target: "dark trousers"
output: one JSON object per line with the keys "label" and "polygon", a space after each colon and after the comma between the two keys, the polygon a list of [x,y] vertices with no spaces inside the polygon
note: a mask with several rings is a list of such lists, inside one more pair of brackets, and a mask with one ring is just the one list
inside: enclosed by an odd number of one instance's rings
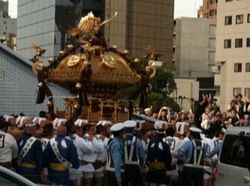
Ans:
{"label": "dark trousers", "polygon": [[[108,181],[107,186],[120,186],[117,182],[115,174],[115,172],[111,171],[107,171],[107,175],[106,173],[107,177],[107,183]],[[124,176],[122,173],[121,177],[122,175],[122,182],[121,186],[125,186],[124,182],[125,182]]]}
{"label": "dark trousers", "polygon": [[183,186],[202,186],[203,184],[203,172],[204,174],[203,168],[198,168],[188,167],[184,166],[183,173]]}
{"label": "dark trousers", "polygon": [[125,172],[124,174],[125,178],[124,182],[125,180],[125,186],[142,186],[142,175],[141,173],[138,165],[125,165]]}

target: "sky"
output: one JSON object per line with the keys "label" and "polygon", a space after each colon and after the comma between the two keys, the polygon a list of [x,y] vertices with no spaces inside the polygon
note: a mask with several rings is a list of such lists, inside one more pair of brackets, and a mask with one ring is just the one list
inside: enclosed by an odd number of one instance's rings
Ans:
{"label": "sky", "polygon": [[[197,11],[202,4],[202,0],[174,0],[175,2],[175,11],[174,16],[175,18],[180,17],[196,17],[197,15]],[[9,0],[9,13],[12,18],[16,18],[17,16],[17,0]]]}

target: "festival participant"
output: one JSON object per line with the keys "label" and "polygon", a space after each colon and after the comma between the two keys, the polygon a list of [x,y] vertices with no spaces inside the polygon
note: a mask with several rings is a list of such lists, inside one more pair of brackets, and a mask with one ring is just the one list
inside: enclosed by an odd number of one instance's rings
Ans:
{"label": "festival participant", "polygon": [[[54,129],[52,124],[47,124],[43,126],[42,137],[40,140],[41,140],[42,148],[43,152],[44,151],[49,142],[49,140],[53,138],[54,136]],[[50,183],[48,179],[47,180],[48,172],[48,168],[46,167],[45,166],[43,174],[41,178],[41,182],[44,184],[48,184]]]}
{"label": "festival participant", "polygon": [[57,136],[53,137],[49,142],[44,151],[45,161],[46,165],[48,168],[49,175],[48,178],[52,183],[53,184],[64,185],[68,185],[70,184],[69,175],[69,168],[73,167],[77,169],[79,167],[79,163],[77,151],[75,146],[71,140],[67,138],[66,137],[67,130],[65,126],[64,125],[60,125],[57,129]]}
{"label": "festival participant", "polygon": [[124,124],[123,123],[119,123],[115,124],[110,128],[114,137],[109,140],[107,154],[108,154],[107,159],[107,163],[105,168],[107,172],[108,181],[108,185],[112,186],[116,186],[123,185],[124,181],[123,179],[124,177],[124,169],[123,167],[124,163],[123,144],[122,139],[123,141],[124,135]]}
{"label": "festival participant", "polygon": [[147,176],[147,180],[151,185],[155,184],[164,185],[166,184],[166,173],[167,169],[170,169],[171,165],[172,157],[170,152],[170,148],[166,142],[162,142],[165,135],[165,131],[163,123],[155,122],[154,127],[156,130],[156,138],[151,139],[148,145],[148,149],[147,162],[149,169]]}
{"label": "festival participant", "polygon": [[[96,169],[101,168],[102,165],[96,163],[97,157],[97,153],[105,151],[104,150],[104,146],[103,141],[100,140],[95,137],[96,129],[96,124],[94,123],[88,123],[83,125],[83,136],[84,140],[81,148],[82,152],[81,156],[79,157],[81,166],[80,166],[79,170],[83,172],[83,184],[86,186],[91,186],[95,175]],[[96,176],[98,177],[102,176],[97,174]]]}
{"label": "festival participant", "polygon": [[18,148],[17,143],[14,137],[10,134],[5,131],[7,131],[8,123],[4,119],[0,119],[0,165],[9,169],[12,167],[12,160],[17,158],[18,154]]}
{"label": "festival participant", "polygon": [[[95,137],[102,140],[103,142],[104,147],[104,151],[98,152],[97,155],[97,161],[102,162],[102,164],[103,166],[96,170],[95,176],[96,178],[99,177],[98,180],[100,180],[100,182],[104,182],[102,184],[103,186],[107,185],[108,182],[106,174],[106,171],[104,171],[104,165],[106,165],[107,159],[107,152],[108,142],[110,138],[111,133],[110,128],[112,125],[112,121],[102,120],[97,123],[97,124]],[[98,175],[99,173],[99,176]]]}
{"label": "festival participant", "polygon": [[205,144],[201,141],[201,137],[200,135],[202,131],[198,128],[194,127],[189,127],[190,133],[190,140],[186,141],[186,142],[182,147],[178,149],[177,153],[172,155],[177,157],[178,158],[184,158],[185,164],[184,162],[183,177],[183,183],[187,186],[201,186],[203,183],[203,172],[204,174],[203,167],[203,161],[205,157],[207,148]]}
{"label": "festival participant", "polygon": [[125,174],[124,172],[125,178],[125,186],[130,186],[128,185],[135,186],[142,186],[142,179],[140,170],[140,166],[146,168],[145,159],[145,153],[141,142],[134,134],[134,129],[136,126],[137,122],[132,120],[128,120],[124,122],[125,131],[124,150],[124,157],[125,163],[124,161]]}
{"label": "festival participant", "polygon": [[19,150],[19,153],[17,161],[18,167],[18,172],[22,175],[35,183],[40,183],[41,181],[41,176],[44,167],[43,156],[42,146],[40,140],[39,140],[35,137],[37,128],[36,129],[36,124],[31,122],[29,122],[23,127],[25,128],[25,132],[24,136],[20,137],[17,142]]}
{"label": "festival participant", "polygon": [[[169,145],[171,154],[176,153],[179,148],[181,147],[182,143],[182,142],[179,138],[175,136],[176,131],[174,127],[168,127],[166,130],[166,137],[162,139]],[[177,162],[177,158],[173,157],[172,158],[171,169],[166,171],[166,176],[167,174],[168,179],[172,186],[179,185],[179,181],[178,183],[179,178]]]}
{"label": "festival participant", "polygon": [[95,171],[94,174],[94,180],[95,186],[103,186],[104,180],[104,175],[103,171],[104,169],[103,165],[104,165],[106,161],[106,156],[107,146],[105,143],[107,142],[104,140],[108,139],[105,137],[105,131],[102,131],[106,129],[103,125],[100,125],[96,127],[96,131],[94,136],[94,140],[92,140],[92,142],[96,149],[96,160],[94,164]]}
{"label": "festival participant", "polygon": [[[145,155],[145,159],[147,159],[148,144],[150,140],[149,136],[150,134],[150,130],[148,129],[141,128],[143,129],[139,130],[137,134],[139,139],[140,139],[142,144]],[[146,185],[146,176],[148,171],[148,167],[143,167],[145,168],[141,169],[142,179],[143,185]]]}

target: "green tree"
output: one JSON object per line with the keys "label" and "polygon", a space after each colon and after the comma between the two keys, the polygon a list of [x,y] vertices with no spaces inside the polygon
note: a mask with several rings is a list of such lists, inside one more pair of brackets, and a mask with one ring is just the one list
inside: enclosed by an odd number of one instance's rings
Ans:
{"label": "green tree", "polygon": [[[164,64],[162,67],[157,69],[157,72],[154,78],[152,78],[149,82],[147,97],[147,104],[148,106],[152,106],[154,112],[158,112],[159,110],[162,106],[166,106],[170,107],[175,111],[179,111],[181,107],[177,104],[173,98],[169,97],[170,94],[174,92],[176,88],[176,84],[173,75],[174,65]],[[117,94],[117,98],[120,99],[129,99],[129,98],[138,87],[139,86],[128,86],[120,90]],[[132,67],[133,70],[138,72],[140,69],[144,69],[148,64],[148,61],[144,58],[136,58],[140,60]],[[134,105],[139,105],[139,95],[135,101],[134,99]]]}

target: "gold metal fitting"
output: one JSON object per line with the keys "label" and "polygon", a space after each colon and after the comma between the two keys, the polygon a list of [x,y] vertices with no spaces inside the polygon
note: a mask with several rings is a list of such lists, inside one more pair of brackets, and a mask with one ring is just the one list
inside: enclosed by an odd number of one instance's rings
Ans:
{"label": "gold metal fitting", "polygon": [[74,107],[75,109],[79,109],[80,105],[79,107],[79,104],[75,104]]}
{"label": "gold metal fitting", "polygon": [[70,51],[73,49],[73,45],[72,44],[68,44],[70,45],[67,45],[67,50]]}
{"label": "gold metal fitting", "polygon": [[129,51],[128,50],[124,50],[123,53],[125,54],[129,54]]}
{"label": "gold metal fitting", "polygon": [[43,86],[43,82],[39,82],[38,85],[39,89],[40,88]]}
{"label": "gold metal fitting", "polygon": [[139,62],[139,58],[135,58],[134,61],[135,63]]}
{"label": "gold metal fitting", "polygon": [[50,64],[54,62],[54,58],[49,58],[48,61]]}
{"label": "gold metal fitting", "polygon": [[76,86],[77,89],[80,89],[81,87],[81,83],[77,83]]}
{"label": "gold metal fitting", "polygon": [[49,107],[53,105],[54,104],[50,101],[48,101],[47,104]]}

